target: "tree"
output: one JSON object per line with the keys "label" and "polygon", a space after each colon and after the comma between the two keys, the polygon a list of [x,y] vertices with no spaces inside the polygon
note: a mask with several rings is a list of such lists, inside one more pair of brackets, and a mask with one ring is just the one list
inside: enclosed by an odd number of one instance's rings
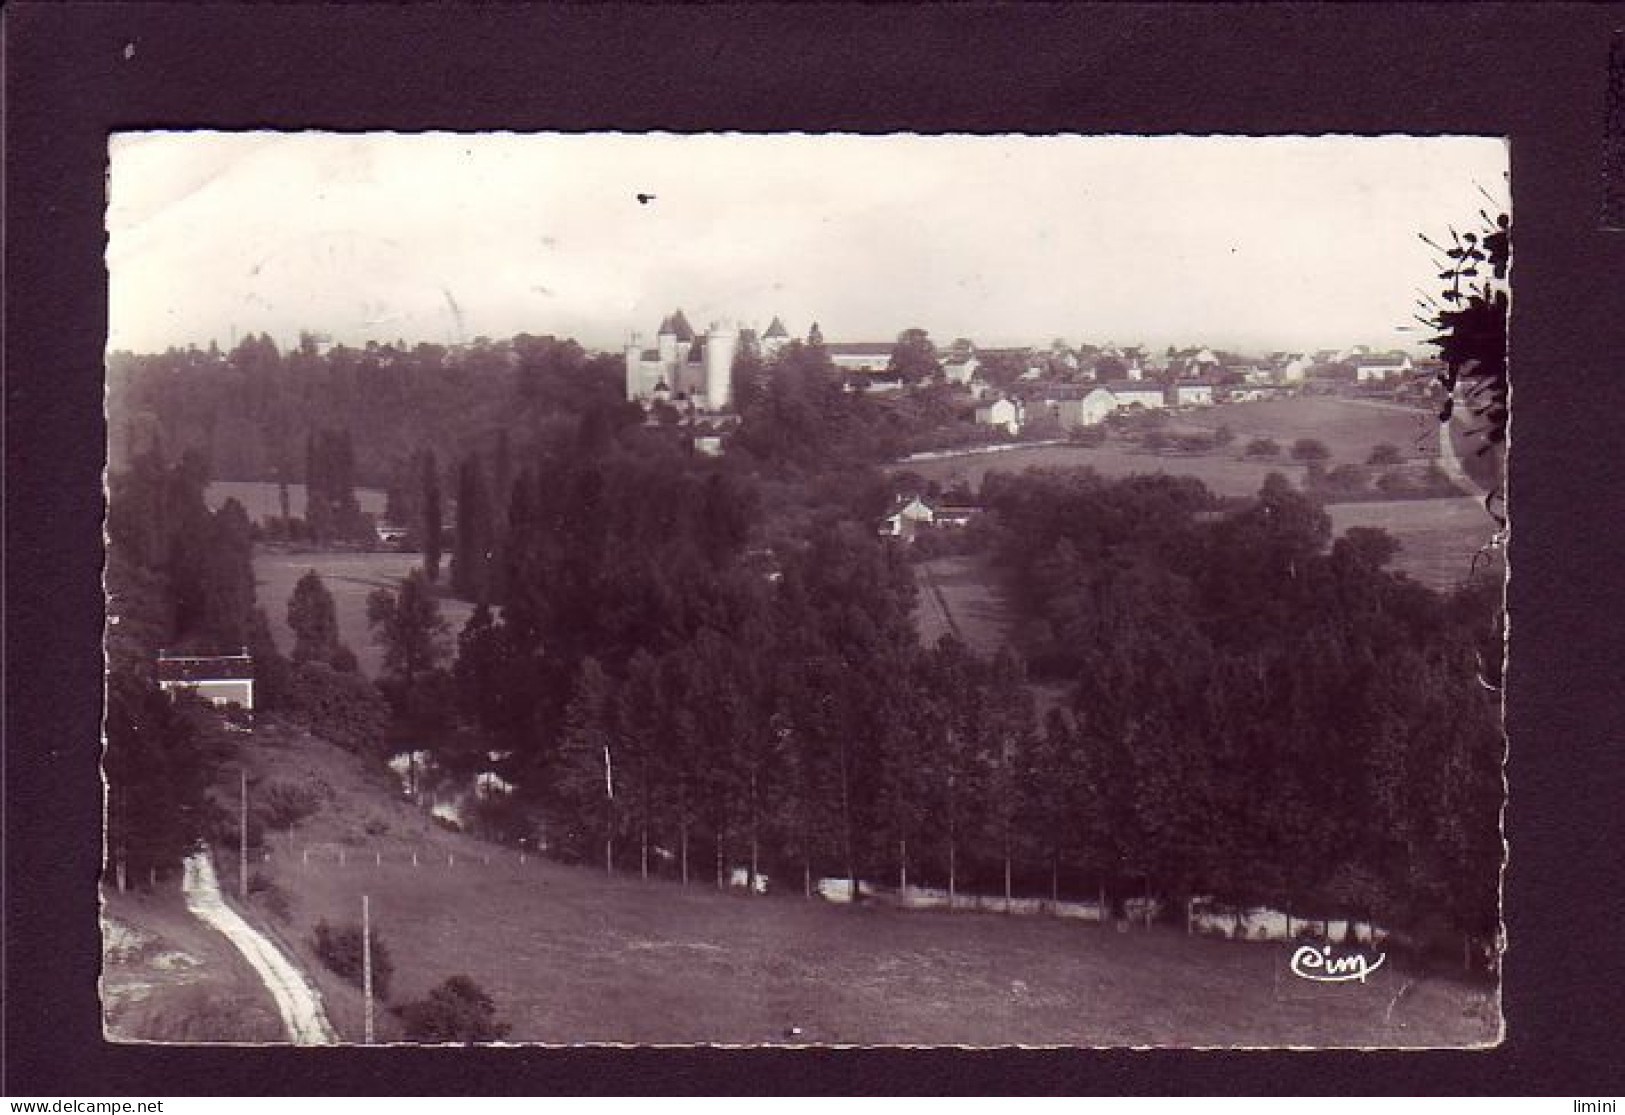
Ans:
{"label": "tree", "polygon": [[207,788],[220,761],[217,741],[211,744],[209,715],[195,698],[185,694],[173,701],[151,681],[120,670],[108,678],[103,768],[106,778],[107,822],[107,854],[120,890],[131,881],[146,882],[173,871],[206,833]]}
{"label": "tree", "polygon": [[412,569],[397,592],[379,588],[367,597],[367,616],[376,643],[383,648],[385,677],[379,680],[398,712],[410,720],[422,722],[445,716],[450,680],[440,676],[439,663],[449,652],[446,643],[447,624],[439,610],[439,603],[421,570]]}
{"label": "tree", "polygon": [[429,993],[428,997],[396,1008],[408,1040],[420,1042],[468,1042],[497,1041],[507,1036],[510,1026],[497,1020],[495,1005],[491,997],[466,975],[457,975],[449,978]]}
{"label": "tree", "polygon": [[334,600],[317,572],[311,568],[297,583],[288,603],[286,617],[289,628],[294,632],[295,641],[291,659],[296,665],[308,662],[332,663],[341,649]]}
{"label": "tree", "polygon": [[618,825],[614,770],[619,743],[616,730],[616,697],[614,685],[596,660],[589,657],[581,666],[571,702],[566,713],[566,724],[561,745],[557,791],[577,854],[585,858],[592,846],[601,848],[606,872],[614,871],[614,841]]}
{"label": "tree", "polygon": [[420,467],[423,492],[422,509],[421,540],[423,559],[423,567],[428,579],[432,583],[438,580],[444,544],[441,499],[438,464],[433,449],[424,450]]}
{"label": "tree", "polygon": [[1444,394],[1440,415],[1441,422],[1449,422],[1455,406],[1458,386],[1465,388],[1464,397],[1467,408],[1482,424],[1474,432],[1484,437],[1485,451],[1504,444],[1507,425],[1507,324],[1510,304],[1506,284],[1511,252],[1511,220],[1505,212],[1492,219],[1482,211],[1479,231],[1460,233],[1450,229],[1451,245],[1448,249],[1421,235],[1422,240],[1446,257],[1447,263],[1434,262],[1440,268],[1438,279],[1448,284],[1440,294],[1445,306],[1428,299],[1421,322],[1439,331],[1430,341],[1445,366],[1436,379]]}
{"label": "tree", "polygon": [[1320,464],[1330,459],[1331,453],[1327,446],[1317,439],[1309,438],[1300,438],[1293,442],[1290,452],[1292,459],[1307,465]]}
{"label": "tree", "polygon": [[476,602],[488,599],[490,562],[493,556],[495,543],[492,516],[482,465],[477,454],[469,454],[460,464],[458,472],[458,494],[455,542],[451,572],[451,588],[459,598]]}
{"label": "tree", "polygon": [[893,348],[888,365],[888,372],[900,378],[906,383],[915,384],[933,379],[940,375],[941,367],[936,348],[926,330],[914,326],[900,333]]}

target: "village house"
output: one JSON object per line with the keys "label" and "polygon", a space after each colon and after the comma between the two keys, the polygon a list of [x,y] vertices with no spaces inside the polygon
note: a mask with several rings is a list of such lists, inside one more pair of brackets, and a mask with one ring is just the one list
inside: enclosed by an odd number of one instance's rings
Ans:
{"label": "village house", "polygon": [[1167,405],[1167,393],[1162,385],[1149,382],[1134,382],[1127,381],[1105,385],[1114,397],[1119,407],[1126,408],[1138,405],[1145,409],[1161,409]]}
{"label": "village house", "polygon": [[980,365],[975,353],[966,353],[952,355],[943,365],[943,375],[946,382],[957,385],[969,385]]}
{"label": "village house", "polygon": [[965,528],[980,513],[981,508],[974,505],[943,502],[934,507],[935,516],[933,525],[938,529],[950,530]]}
{"label": "village house", "polygon": [[1116,396],[1109,388],[1095,386],[1079,397],[1055,399],[1050,407],[1052,413],[1064,429],[1070,430],[1099,424],[1117,409],[1119,402]]}
{"label": "village house", "polygon": [[899,496],[894,502],[893,508],[883,519],[878,532],[885,537],[911,539],[919,529],[932,527],[936,518],[936,512],[926,501],[917,496]]}
{"label": "village house", "polygon": [[894,346],[894,342],[841,342],[837,343],[826,343],[823,347],[826,354],[836,368],[845,371],[874,373],[888,371]]}
{"label": "village house", "polygon": [[1022,409],[1013,399],[1005,397],[984,406],[979,406],[975,412],[975,420],[978,425],[987,425],[1002,429],[1013,436],[1019,433],[1023,420]]}
{"label": "village house", "polygon": [[1178,407],[1193,406],[1210,406],[1214,404],[1214,384],[1206,382],[1177,382],[1172,386],[1171,391],[1173,405]]}
{"label": "village house", "polygon": [[1414,366],[1409,357],[1402,353],[1392,353],[1386,355],[1362,358],[1355,366],[1355,378],[1357,383],[1382,383],[1392,379],[1402,378],[1411,372]]}
{"label": "village house", "polygon": [[1281,383],[1288,384],[1302,384],[1306,380],[1310,364],[1308,360],[1302,355],[1296,355],[1286,362],[1280,367],[1278,378]]}
{"label": "village house", "polygon": [[244,648],[240,654],[207,656],[173,655],[160,649],[156,665],[156,675],[159,686],[164,692],[193,691],[214,706],[223,708],[235,705],[247,712],[254,710],[254,681],[253,660]]}

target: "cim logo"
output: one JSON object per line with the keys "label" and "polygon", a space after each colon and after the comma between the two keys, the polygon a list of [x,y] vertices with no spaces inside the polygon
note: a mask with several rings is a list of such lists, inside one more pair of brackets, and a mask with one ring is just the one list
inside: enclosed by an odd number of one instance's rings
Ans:
{"label": "cim logo", "polygon": [[1380,968],[1385,959],[1385,954],[1377,954],[1373,963],[1363,953],[1334,958],[1332,946],[1303,945],[1293,953],[1289,966],[1294,975],[1315,982],[1345,982],[1357,980],[1364,983],[1369,975]]}

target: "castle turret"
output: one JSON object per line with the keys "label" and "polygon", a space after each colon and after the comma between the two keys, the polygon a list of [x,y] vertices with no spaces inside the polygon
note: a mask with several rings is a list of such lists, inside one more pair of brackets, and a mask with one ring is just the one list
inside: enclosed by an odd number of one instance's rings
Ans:
{"label": "castle turret", "polygon": [[705,392],[707,405],[711,411],[721,411],[731,406],[732,400],[731,385],[733,363],[738,341],[737,330],[714,322],[707,331],[704,348],[705,378]]}
{"label": "castle turret", "polygon": [[625,346],[625,384],[626,398],[630,401],[636,401],[643,393],[642,374],[641,369],[642,351],[639,335],[634,331],[629,336]]}
{"label": "castle turret", "polygon": [[657,337],[657,348],[660,361],[664,369],[668,370],[677,363],[677,351],[678,337],[672,318],[669,316],[662,321]]}

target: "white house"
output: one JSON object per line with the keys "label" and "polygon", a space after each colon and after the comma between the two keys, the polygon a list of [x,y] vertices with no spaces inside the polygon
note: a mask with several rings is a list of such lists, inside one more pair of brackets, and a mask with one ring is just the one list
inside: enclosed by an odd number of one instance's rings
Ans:
{"label": "white house", "polygon": [[962,385],[968,385],[981,365],[974,354],[966,354],[952,357],[943,364],[943,374],[946,381],[951,384]]}
{"label": "white house", "polygon": [[1053,405],[1053,412],[1064,429],[1071,429],[1099,424],[1118,407],[1118,398],[1109,388],[1095,387],[1079,398],[1069,398],[1056,401]]}
{"label": "white house", "polygon": [[254,681],[253,662],[246,650],[236,655],[202,656],[171,655],[161,649],[157,660],[156,676],[160,687],[164,692],[193,691],[216,707],[238,706],[252,713],[254,706]]}
{"label": "white house", "polygon": [[1149,382],[1124,382],[1109,385],[1109,390],[1115,398],[1118,406],[1125,408],[1135,405],[1148,409],[1160,409],[1167,405],[1166,391],[1161,385]]}
{"label": "white house", "polygon": [[1214,387],[1212,383],[1192,382],[1188,383],[1176,383],[1173,388],[1175,406],[1209,406],[1214,404]]}
{"label": "white house", "polygon": [[882,520],[879,532],[882,536],[909,538],[920,528],[933,526],[936,517],[934,509],[917,495],[897,498],[892,511]]}
{"label": "white house", "polygon": [[1380,382],[1403,377],[1412,371],[1414,366],[1408,356],[1402,354],[1366,358],[1355,366],[1357,383]]}
{"label": "white house", "polygon": [[895,346],[893,342],[843,342],[839,343],[826,343],[823,347],[834,366],[842,370],[849,371],[884,372],[888,369],[892,353]]}
{"label": "white house", "polygon": [[1012,436],[1020,432],[1022,417],[1021,408],[1010,398],[1000,398],[992,403],[976,408],[975,419],[977,424],[1002,428]]}
{"label": "white house", "polygon": [[1309,363],[1303,355],[1297,355],[1281,367],[1279,375],[1280,382],[1290,384],[1301,384],[1306,380]]}

